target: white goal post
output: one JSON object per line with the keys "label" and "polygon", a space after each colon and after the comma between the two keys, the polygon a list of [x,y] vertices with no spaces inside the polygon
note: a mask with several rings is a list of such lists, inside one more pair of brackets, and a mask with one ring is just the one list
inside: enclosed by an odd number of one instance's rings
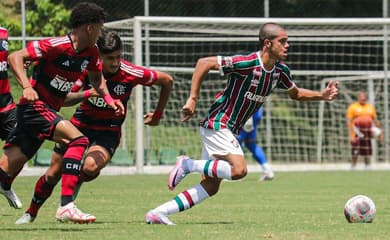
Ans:
{"label": "white goal post", "polygon": [[130,19],[106,23],[105,27],[119,33],[123,40],[125,58],[137,64],[168,72],[174,77],[174,88],[160,126],[150,128],[143,125],[143,113],[153,110],[158,99],[159,89],[136,87],[131,101],[129,115],[123,131],[122,148],[134,157],[137,170],[142,173],[144,164],[173,164],[175,154],[188,154],[195,158],[200,158],[200,139],[198,133],[198,123],[205,115],[216,93],[224,87],[225,80],[216,73],[210,73],[202,84],[201,97],[197,106],[197,113],[189,123],[180,123],[180,111],[188,96],[193,68],[199,57],[215,55],[229,55],[258,50],[258,32],[261,25],[266,22],[277,22],[287,29],[290,45],[289,56],[286,62],[290,67],[297,85],[306,88],[320,90],[329,79],[340,80],[340,96],[333,102],[298,102],[289,100],[286,93],[282,91],[276,91],[264,105],[265,115],[258,130],[258,142],[265,149],[268,159],[278,163],[313,162],[322,162],[333,163],[350,161],[350,148],[346,126],[345,112],[347,107],[355,98],[357,91],[366,91],[370,93],[370,101],[374,102],[385,133],[385,144],[376,150],[376,161],[388,161],[389,151],[388,67],[389,61],[389,18],[320,19],[308,18],[303,19],[285,18],[238,18],[176,17],[135,17]]}

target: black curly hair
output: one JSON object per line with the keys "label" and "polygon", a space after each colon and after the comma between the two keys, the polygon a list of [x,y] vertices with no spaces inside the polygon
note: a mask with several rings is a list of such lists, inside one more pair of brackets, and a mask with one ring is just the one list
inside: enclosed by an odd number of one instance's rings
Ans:
{"label": "black curly hair", "polygon": [[97,23],[104,22],[106,17],[106,15],[103,8],[94,3],[88,2],[80,2],[73,7],[70,18],[70,23],[72,28],[76,28],[84,24]]}
{"label": "black curly hair", "polygon": [[121,50],[122,46],[122,42],[119,36],[116,32],[103,30],[97,42],[98,47],[100,52],[104,54],[108,54],[116,51]]}

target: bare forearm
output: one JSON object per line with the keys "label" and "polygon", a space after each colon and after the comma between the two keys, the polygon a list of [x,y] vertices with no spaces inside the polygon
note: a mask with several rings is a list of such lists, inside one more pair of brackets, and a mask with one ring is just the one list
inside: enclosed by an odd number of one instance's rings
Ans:
{"label": "bare forearm", "polygon": [[191,85],[190,98],[196,101],[198,99],[202,82],[203,80],[209,72],[211,70],[218,70],[219,64],[218,66],[217,57],[206,57],[208,58],[203,58],[199,59],[195,67],[192,78]]}
{"label": "bare forearm", "polygon": [[31,87],[31,85],[28,78],[24,68],[24,58],[22,54],[21,55],[19,51],[12,54],[8,57],[9,64],[14,74],[16,79],[20,86],[24,89],[30,87]]}
{"label": "bare forearm", "polygon": [[322,100],[324,100],[322,92],[310,90],[308,89],[299,88],[299,90],[295,99],[295,100],[304,101]]}
{"label": "bare forearm", "polygon": [[164,110],[169,98],[171,92],[172,86],[172,82],[168,82],[170,83],[161,86],[160,97],[159,96],[159,101],[156,107],[156,111],[160,111],[162,112]]}
{"label": "bare forearm", "polygon": [[64,102],[64,106],[66,107],[75,105],[79,103],[84,99],[85,99],[84,94],[84,92],[70,92],[66,97]]}

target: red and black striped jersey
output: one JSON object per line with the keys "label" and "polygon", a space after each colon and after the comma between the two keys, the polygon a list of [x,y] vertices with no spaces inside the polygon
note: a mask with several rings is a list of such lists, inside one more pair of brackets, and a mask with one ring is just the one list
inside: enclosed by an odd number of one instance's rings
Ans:
{"label": "red and black striped jersey", "polygon": [[[91,97],[83,101],[77,109],[71,120],[74,125],[83,128],[97,130],[120,131],[122,123],[123,123],[127,112],[127,103],[130,97],[133,88],[137,85],[151,86],[156,82],[158,77],[156,71],[143,67],[135,65],[123,59],[121,61],[119,70],[114,74],[103,74],[109,91],[113,99],[120,99],[125,108],[125,114],[121,116],[115,116],[113,110],[107,106],[103,98],[99,97]],[[83,89],[88,89],[92,87],[87,78]]]}
{"label": "red and black striped jersey", "polygon": [[13,98],[10,91],[10,85],[8,75],[8,65],[7,61],[8,53],[8,33],[7,29],[0,27],[0,113],[8,111],[16,107],[15,102],[14,104]]}
{"label": "red and black striped jersey", "polygon": [[[37,91],[40,100],[46,103],[55,110],[59,110],[63,105],[64,100],[66,96],[71,90],[75,82],[82,77],[83,73],[87,70],[90,71],[101,72],[101,63],[99,59],[97,46],[92,47],[85,49],[81,52],[76,52],[74,48],[70,35],[51,38],[30,42],[27,47],[29,58],[33,61],[37,61],[38,63],[34,68],[30,81],[33,87]],[[23,103],[25,100],[21,98],[20,102]]]}

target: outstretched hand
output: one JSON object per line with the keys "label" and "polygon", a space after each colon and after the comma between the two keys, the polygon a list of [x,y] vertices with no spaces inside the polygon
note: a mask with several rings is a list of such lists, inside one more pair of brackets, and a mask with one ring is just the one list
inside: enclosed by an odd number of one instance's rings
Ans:
{"label": "outstretched hand", "polygon": [[323,100],[330,101],[334,100],[338,94],[338,81],[330,81],[327,86],[322,92]]}

